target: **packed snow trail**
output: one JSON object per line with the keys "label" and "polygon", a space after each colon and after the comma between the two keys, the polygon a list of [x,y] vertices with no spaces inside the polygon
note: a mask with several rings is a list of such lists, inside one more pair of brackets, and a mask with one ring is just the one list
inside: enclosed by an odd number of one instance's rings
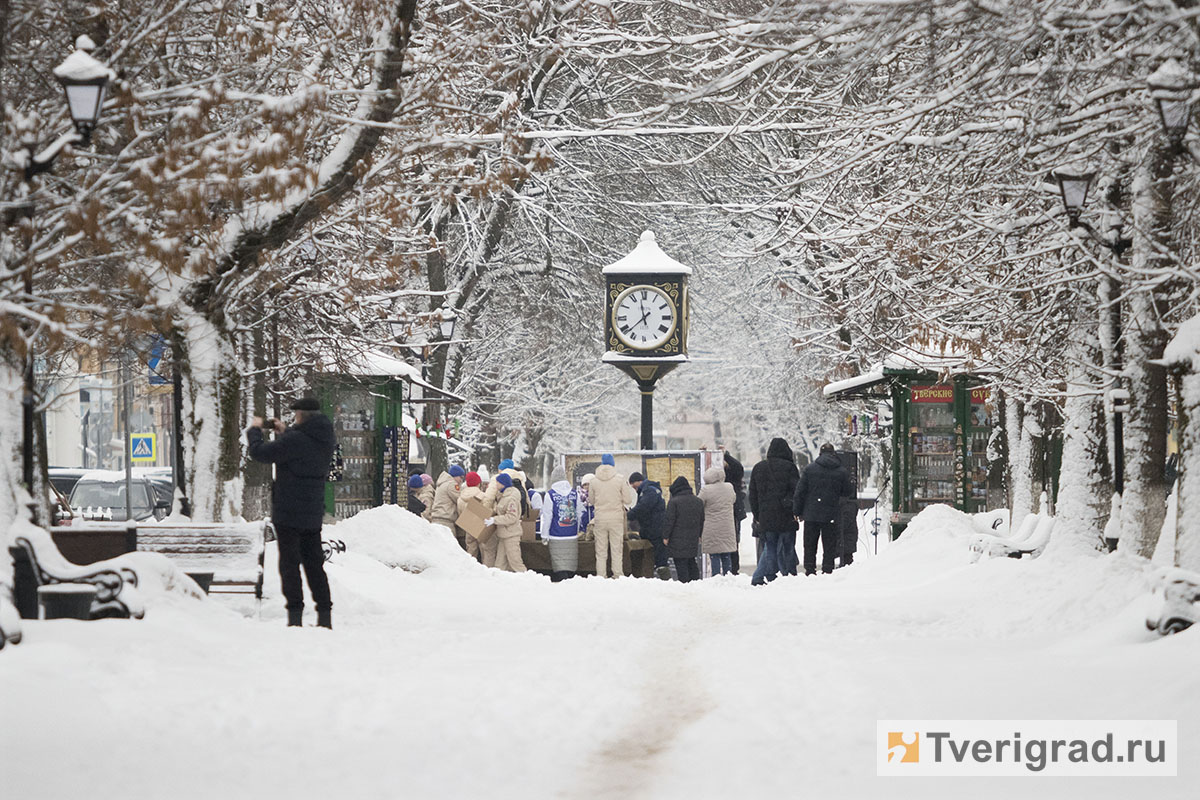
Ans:
{"label": "packed snow trail", "polygon": [[[143,621],[28,621],[25,642],[0,653],[0,786],[3,796],[33,800],[84,795],[103,798],[499,798],[921,797],[1124,798],[1143,791],[1158,798],[1193,797],[1200,773],[1189,753],[1200,736],[1200,630],[1159,641],[1141,626],[1145,567],[1122,557],[967,563],[961,540],[934,532],[829,576],[784,579],[752,589],[747,573],[685,584],[639,579],[565,581],[485,571],[434,533],[380,515],[336,527],[350,549],[328,565],[335,598],[335,631],[287,628],[268,549],[268,592],[259,619],[253,599],[242,604],[245,618],[217,600],[156,597]],[[876,720],[889,719],[1178,719],[1182,758],[1178,778],[978,780],[876,778]]]}

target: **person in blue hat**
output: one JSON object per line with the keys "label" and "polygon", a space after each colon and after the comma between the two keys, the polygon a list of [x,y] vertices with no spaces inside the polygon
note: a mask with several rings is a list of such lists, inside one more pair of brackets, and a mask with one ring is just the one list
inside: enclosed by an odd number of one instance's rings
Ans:
{"label": "person in blue hat", "polygon": [[418,494],[424,486],[421,474],[417,473],[412,475],[407,482],[407,486],[410,491],[408,501],[408,510],[413,513],[423,517],[426,510],[425,503],[419,498]]}
{"label": "person in blue hat", "polygon": [[596,575],[601,578],[607,577],[610,553],[613,578],[623,575],[623,557],[626,526],[625,511],[634,505],[636,498],[633,489],[628,483],[624,475],[616,472],[614,456],[606,453],[601,458],[601,466],[597,468],[589,487],[588,500],[595,511],[591,526],[595,539],[595,553]]}
{"label": "person in blue hat", "polygon": [[493,516],[485,520],[485,524],[497,526],[494,538],[498,539],[498,544],[495,567],[501,570],[515,572],[527,572],[521,553],[522,516],[525,505],[524,492],[509,474],[502,472],[494,480],[501,490]]}
{"label": "person in blue hat", "polygon": [[[433,503],[430,513],[431,522],[443,526],[453,533],[458,515],[458,506],[457,501],[465,474],[465,470],[460,465],[451,465],[446,472],[442,473],[437,480]],[[465,549],[465,544],[461,542]]]}

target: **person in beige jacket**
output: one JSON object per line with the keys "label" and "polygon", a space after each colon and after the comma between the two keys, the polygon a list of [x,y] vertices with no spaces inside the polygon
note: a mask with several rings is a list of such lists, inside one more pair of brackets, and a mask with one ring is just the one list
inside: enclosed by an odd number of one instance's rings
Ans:
{"label": "person in beige jacket", "polygon": [[522,502],[523,492],[514,486],[513,479],[505,473],[501,473],[492,481],[501,487],[501,493],[497,502],[494,516],[485,521],[489,525],[496,524],[496,531],[493,537],[498,540],[498,546],[495,567],[501,570],[516,572],[525,572],[526,568],[523,562],[520,547],[521,543],[523,506]]}
{"label": "person in beige jacket", "polygon": [[725,470],[721,467],[712,467],[704,472],[704,484],[698,496],[703,501],[705,514],[701,543],[701,552],[710,555],[713,576],[730,573],[732,569],[732,556],[737,548],[735,531],[734,508],[736,496],[734,487],[725,480]]}
{"label": "person in beige jacket", "polygon": [[607,576],[609,554],[612,560],[612,573],[614,578],[623,574],[623,549],[627,509],[633,506],[637,498],[625,476],[616,472],[614,457],[610,454],[603,454],[601,466],[597,469],[588,489],[588,502],[594,509],[594,516],[589,528],[594,532],[595,544],[596,575],[602,578]]}
{"label": "person in beige jacket", "polygon": [[421,476],[423,487],[417,491],[417,499],[424,503],[425,509],[421,515],[426,521],[432,521],[432,509],[436,490],[434,486],[432,477],[422,472]]}
{"label": "person in beige jacket", "polygon": [[[470,556],[479,560],[487,567],[495,567],[498,544],[498,539],[494,534],[486,541],[481,544],[477,539],[463,531],[467,551]],[[480,486],[481,482],[480,474],[473,471],[465,474],[465,485],[461,491],[457,502],[460,515],[465,512],[468,500],[477,499],[487,507],[490,515],[494,507],[485,500],[484,493]]]}
{"label": "person in beige jacket", "polygon": [[458,515],[458,499],[465,470],[460,465],[451,465],[448,471],[441,474],[437,480],[431,516],[431,521],[436,524],[443,525],[453,533]]}

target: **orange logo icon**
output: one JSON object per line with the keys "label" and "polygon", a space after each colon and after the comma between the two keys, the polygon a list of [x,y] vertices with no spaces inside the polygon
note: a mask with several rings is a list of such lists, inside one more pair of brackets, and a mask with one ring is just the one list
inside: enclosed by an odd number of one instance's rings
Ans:
{"label": "orange logo icon", "polygon": [[919,763],[919,733],[888,732],[888,747],[887,756],[888,764],[897,761],[901,763]]}

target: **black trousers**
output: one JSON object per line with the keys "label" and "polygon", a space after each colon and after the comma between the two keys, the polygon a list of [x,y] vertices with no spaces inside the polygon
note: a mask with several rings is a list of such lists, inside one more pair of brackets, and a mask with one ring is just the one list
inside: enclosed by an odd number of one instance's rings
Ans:
{"label": "black trousers", "polygon": [[678,578],[682,582],[687,582],[700,579],[700,568],[696,557],[686,558],[677,558],[673,557]]}
{"label": "black trousers", "polygon": [[839,526],[837,522],[813,522],[805,520],[803,531],[804,567],[806,575],[816,574],[816,551],[819,540],[822,550],[822,573],[832,573],[835,559],[839,554]]}
{"label": "black trousers", "polygon": [[329,610],[332,606],[329,584],[324,569],[324,555],[321,542],[321,529],[301,529],[278,526],[276,530],[279,554],[279,569],[282,589],[288,610],[303,610],[304,604],[300,569],[302,565],[315,606],[319,610]]}

